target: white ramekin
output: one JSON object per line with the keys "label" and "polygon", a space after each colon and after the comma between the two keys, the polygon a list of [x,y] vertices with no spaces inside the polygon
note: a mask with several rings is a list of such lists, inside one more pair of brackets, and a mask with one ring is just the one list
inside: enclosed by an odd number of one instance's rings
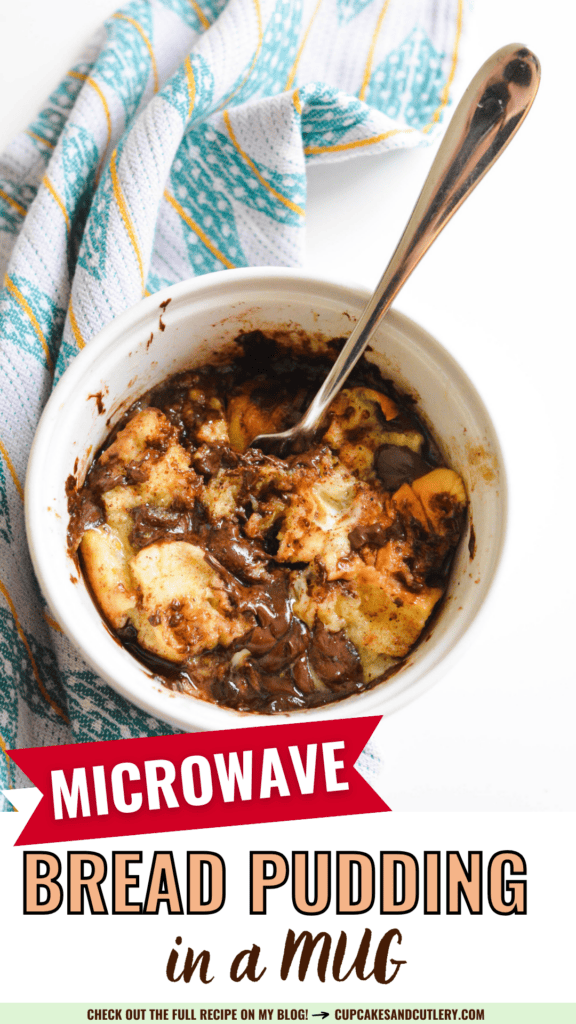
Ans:
{"label": "white ramekin", "polygon": [[[102,620],[67,548],[68,511],[65,484],[71,473],[82,481],[92,457],[119,416],[136,397],[171,374],[204,362],[244,330],[285,327],[336,338],[347,334],[370,294],[366,289],[285,269],[259,268],[216,273],[182,283],[146,299],[112,322],[79,354],[56,387],[41,418],[31,452],[26,483],[26,512],[28,540],[35,571],[52,613],[89,665],[120,694],[147,712],[185,731],[266,725],[294,720],[295,714],[308,720],[392,712],[431,685],[459,655],[490,589],[502,552],[506,519],[506,479],[499,442],[485,406],[469,379],[451,356],[421,328],[397,312],[389,313],[374,339],[370,356],[395,383],[416,398],[420,415],[429,426],[451,465],[464,477],[471,505],[469,532],[456,556],[447,593],[433,628],[394,677],[371,690],[317,710],[272,716],[243,714],[167,690],[114,639]],[[171,299],[164,313],[159,305]]]}

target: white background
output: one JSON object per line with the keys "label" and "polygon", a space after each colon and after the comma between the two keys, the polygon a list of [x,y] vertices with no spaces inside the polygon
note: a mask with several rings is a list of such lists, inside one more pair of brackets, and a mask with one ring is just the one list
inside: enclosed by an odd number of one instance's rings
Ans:
{"label": "white background", "polygon": [[[379,733],[384,754],[382,782],[387,800],[394,810],[509,810],[573,808],[573,771],[575,574],[574,399],[574,115],[573,52],[576,24],[571,0],[481,0],[469,22],[461,56],[455,99],[486,56],[512,40],[530,46],[542,60],[543,81],[535,106],[509,149],[435,244],[400,296],[398,307],[436,336],[460,361],[484,397],[500,433],[508,469],[511,498],[508,547],[502,570],[483,622],[465,656],[433,689],[383,723]],[[307,267],[374,286],[395,245],[436,150],[431,147],[309,169]],[[1,147],[28,122],[102,20],[117,7],[115,0],[21,0],[2,4],[0,46]]]}
{"label": "white background", "polygon": [[[456,667],[430,691],[380,726],[384,763],[378,787],[393,810],[461,813],[408,813],[216,831],[145,839],[146,849],[212,849],[223,853],[232,871],[225,910],[197,926],[190,917],[110,920],[21,917],[21,851],[11,848],[22,816],[6,814],[0,826],[0,892],[3,977],[0,1000],[251,1000],[280,1002],[284,999],[378,1000],[557,1001],[571,999],[571,921],[565,888],[570,886],[570,818],[552,814],[470,814],[479,811],[565,810],[574,807],[574,477],[573,180],[574,168],[573,3],[524,0],[481,0],[469,24],[456,95],[489,53],[511,40],[531,46],[541,59],[544,79],[535,107],[508,151],[437,242],[403,292],[397,306],[437,337],[460,361],[483,395],[500,433],[508,467],[512,502],[507,555],[489,608],[472,646]],[[528,859],[530,900],[528,917],[425,918],[419,909],[401,921],[407,965],[385,993],[374,983],[283,985],[278,980],[278,958],[286,928],[306,925],[291,909],[287,887],[274,895],[275,915],[256,919],[246,915],[248,849],[345,849],[351,846],[377,855],[377,850],[484,849],[486,861],[496,849],[517,848]],[[307,268],[375,285],[407,218],[435,151],[430,149],[356,160],[309,171]],[[28,122],[103,18],[117,6],[112,0],[22,0],[12,5],[4,1],[0,37],[0,147]],[[212,949],[218,980],[203,991],[165,981],[165,962],[177,933],[189,946]],[[270,955],[268,975],[257,985],[225,983],[227,964],[239,947],[257,941]],[[372,912],[351,925],[329,913],[315,922],[337,936],[341,927],[357,935],[370,926],[376,936],[396,923]],[[99,850],[142,848],[142,841],[98,843]]]}

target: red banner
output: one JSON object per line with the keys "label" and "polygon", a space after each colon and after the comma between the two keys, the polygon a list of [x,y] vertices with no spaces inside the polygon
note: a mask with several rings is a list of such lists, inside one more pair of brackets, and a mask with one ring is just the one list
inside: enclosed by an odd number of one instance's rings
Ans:
{"label": "red banner", "polygon": [[380,716],[328,721],[35,748],[8,751],[9,755],[42,793],[42,798],[15,845],[78,840],[385,811],[391,810],[353,766],[380,720]]}

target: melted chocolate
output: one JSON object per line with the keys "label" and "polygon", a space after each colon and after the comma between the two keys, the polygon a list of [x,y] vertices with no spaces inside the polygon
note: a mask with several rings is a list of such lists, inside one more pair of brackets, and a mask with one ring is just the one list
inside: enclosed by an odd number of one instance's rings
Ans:
{"label": "melted chocolate", "polygon": [[72,554],[76,552],[84,534],[87,530],[92,529],[104,524],[105,518],[102,508],[93,500],[89,497],[78,500],[78,495],[69,497],[69,507],[72,513],[68,530],[68,546]]}
{"label": "melted chocolate", "polygon": [[371,524],[356,528],[350,532],[348,536],[352,550],[359,550],[366,545],[371,545],[377,548],[383,547],[391,540],[406,540],[406,531],[401,519],[397,518],[389,527],[385,527],[380,523]]}
{"label": "melted chocolate", "polygon": [[140,506],[131,511],[134,523],[130,536],[130,541],[133,547],[137,550],[161,541],[184,541],[193,542],[197,532],[197,517],[192,510],[185,509],[181,510]]}
{"label": "melted chocolate", "polygon": [[404,483],[411,483],[419,477],[429,472],[431,468],[431,464],[407,447],[384,444],[378,450],[375,460],[376,471],[386,490],[394,492]]}
{"label": "melted chocolate", "polygon": [[260,581],[266,572],[265,568],[269,559],[264,547],[254,540],[249,540],[242,536],[239,525],[231,520],[222,520],[210,530],[207,543],[210,550],[224,567],[241,580],[250,583]]}
{"label": "melted chocolate", "polygon": [[353,644],[347,639],[343,631],[337,632],[329,632],[321,622],[317,621],[314,629],[313,640],[309,658],[313,668],[322,681],[330,687],[351,681],[362,682],[362,671],[360,659],[357,651]]}

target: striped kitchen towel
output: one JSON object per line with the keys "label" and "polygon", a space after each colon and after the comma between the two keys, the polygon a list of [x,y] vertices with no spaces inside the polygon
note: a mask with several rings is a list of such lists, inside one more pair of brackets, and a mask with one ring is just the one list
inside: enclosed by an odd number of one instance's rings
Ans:
{"label": "striped kitchen towel", "polygon": [[146,295],[177,281],[216,270],[251,265],[297,266],[302,261],[306,202],[305,165],[422,144],[434,137],[446,108],[457,63],[466,0],[133,0],[111,17],[85,53],[64,78],[31,125],[14,140],[0,160],[0,340],[2,364],[0,402],[0,791],[24,782],[5,754],[6,748],[168,733],[173,730],[126,703],[86,666],[50,616],[39,593],[27,553],[23,515],[23,485],[29,449],[43,405],[70,361],[111,319]]}

